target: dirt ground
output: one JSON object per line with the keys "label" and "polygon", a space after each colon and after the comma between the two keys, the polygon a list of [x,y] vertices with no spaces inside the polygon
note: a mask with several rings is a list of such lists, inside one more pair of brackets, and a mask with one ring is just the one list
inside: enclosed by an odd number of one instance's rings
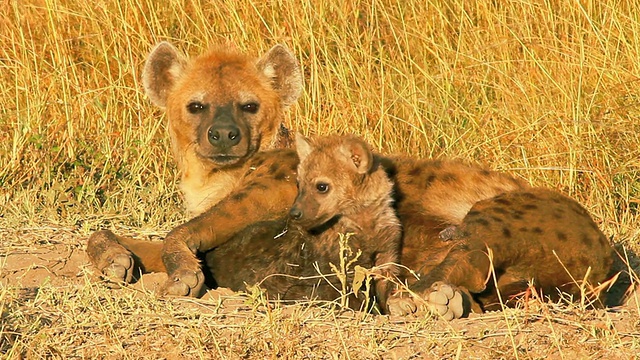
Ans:
{"label": "dirt ground", "polygon": [[634,299],[623,307],[608,311],[585,310],[581,308],[531,302],[525,309],[511,309],[448,322],[438,319],[422,317],[398,318],[327,309],[320,304],[285,304],[266,301],[261,293],[235,293],[227,289],[212,290],[202,299],[160,298],[151,291],[164,281],[164,274],[145,275],[137,284],[120,289],[109,289],[97,279],[88,263],[84,250],[87,235],[77,229],[52,226],[20,230],[0,229],[0,358],[165,358],[170,359],[219,358],[390,359],[416,359],[420,358],[511,359],[573,358],[638,359],[640,351],[640,320],[638,303]]}

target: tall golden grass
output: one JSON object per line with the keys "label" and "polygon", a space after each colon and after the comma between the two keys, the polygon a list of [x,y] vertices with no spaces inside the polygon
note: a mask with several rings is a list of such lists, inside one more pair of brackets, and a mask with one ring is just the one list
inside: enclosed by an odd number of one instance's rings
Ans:
{"label": "tall golden grass", "polygon": [[273,0],[268,2],[238,1],[124,1],[32,0],[1,2],[3,17],[0,26],[0,201],[2,221],[13,226],[44,222],[78,225],[87,230],[113,222],[142,227],[170,227],[183,219],[162,114],[149,103],[140,86],[140,71],[149,49],[160,40],[168,40],[187,53],[196,54],[213,44],[231,42],[255,56],[279,42],[291,48],[304,68],[305,94],[289,114],[289,126],[306,133],[353,132],[361,134],[382,152],[401,152],[421,156],[459,157],[516,173],[535,184],[556,188],[581,200],[608,233],[618,238],[637,240],[640,193],[640,86],[640,3],[615,1],[468,1],[460,0],[404,1],[378,0],[345,2]]}

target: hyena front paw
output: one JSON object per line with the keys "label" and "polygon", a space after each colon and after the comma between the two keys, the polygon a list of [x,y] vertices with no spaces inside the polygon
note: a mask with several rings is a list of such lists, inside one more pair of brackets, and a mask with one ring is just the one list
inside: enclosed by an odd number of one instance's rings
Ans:
{"label": "hyena front paw", "polygon": [[404,316],[412,314],[416,312],[418,308],[412,296],[404,292],[396,292],[390,296],[387,300],[388,314],[394,316]]}
{"label": "hyena front paw", "polygon": [[194,271],[185,269],[181,270],[178,270],[169,275],[169,277],[163,288],[163,293],[166,295],[181,296],[198,297],[200,296],[204,286],[204,274],[199,270]]}
{"label": "hyena front paw", "polygon": [[91,262],[99,270],[109,286],[114,287],[118,287],[124,283],[130,283],[133,277],[134,261],[130,252],[120,244],[119,244],[115,235],[111,231],[103,230],[92,234],[88,241],[87,249],[87,253]]}
{"label": "hyena front paw", "polygon": [[447,321],[460,318],[465,314],[464,307],[464,302],[462,294],[459,290],[448,284],[443,282],[435,282],[424,296],[423,303],[420,309],[422,311],[427,311],[441,317]]}
{"label": "hyena front paw", "polygon": [[389,313],[392,315],[407,315],[415,313],[419,315],[424,314],[432,314],[449,321],[463,317],[465,314],[464,300],[461,291],[450,285],[442,282],[436,282],[420,296],[414,293],[408,292],[398,292],[394,294],[389,298],[388,303]]}

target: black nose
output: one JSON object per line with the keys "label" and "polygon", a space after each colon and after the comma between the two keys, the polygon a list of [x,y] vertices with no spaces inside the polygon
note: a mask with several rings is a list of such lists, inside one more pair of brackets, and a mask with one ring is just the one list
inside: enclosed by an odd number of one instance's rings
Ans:
{"label": "black nose", "polygon": [[303,212],[299,208],[295,207],[294,207],[290,210],[289,214],[290,218],[294,220],[298,220],[302,218]]}
{"label": "black nose", "polygon": [[218,125],[214,125],[208,129],[208,139],[211,145],[218,147],[231,147],[236,145],[240,142],[241,138],[240,131],[238,127],[232,124],[222,124]]}

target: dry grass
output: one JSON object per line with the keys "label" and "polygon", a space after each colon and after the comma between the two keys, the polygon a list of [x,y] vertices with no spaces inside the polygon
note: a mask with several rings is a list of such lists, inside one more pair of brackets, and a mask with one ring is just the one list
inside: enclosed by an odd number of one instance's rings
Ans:
{"label": "dry grass", "polygon": [[[259,3],[247,1],[152,1],[0,0],[0,142],[0,251],[0,259],[13,249],[51,245],[45,237],[20,237],[8,229],[29,230],[45,226],[71,228],[74,235],[67,240],[79,247],[85,235],[100,227],[135,227],[144,233],[165,231],[183,220],[175,173],[160,112],[149,104],[139,84],[141,65],[153,44],[166,38],[188,53],[198,53],[212,44],[230,41],[255,55],[280,42],[292,49],[305,69],[305,95],[290,114],[289,125],[304,132],[323,133],[348,131],[362,134],[380,150],[426,156],[462,157],[518,174],[533,183],[559,189],[583,202],[609,236],[635,250],[639,250],[640,160],[640,42],[640,3],[615,1],[434,1],[300,2],[281,0]],[[26,297],[15,287],[0,287],[1,342],[13,336],[18,342],[0,344],[0,351],[13,351],[8,357],[29,353],[30,357],[83,357],[95,350],[112,357],[175,357],[297,357],[304,353],[318,358],[380,357],[392,349],[420,349],[422,356],[536,358],[548,355],[528,345],[538,342],[559,356],[633,356],[640,348],[637,331],[615,331],[615,314],[594,314],[575,309],[508,313],[483,319],[481,327],[493,328],[484,335],[467,335],[464,321],[453,325],[419,320],[403,325],[352,315],[333,320],[334,313],[305,307],[243,312],[234,326],[225,325],[231,316],[218,314],[212,304],[198,305],[201,315],[178,300],[158,300],[146,295],[108,291],[92,284],[78,288],[42,287],[35,297]],[[582,320],[591,316],[603,316],[604,328]],[[327,332],[337,341],[326,345]],[[54,341],[68,344],[59,348]]]}

